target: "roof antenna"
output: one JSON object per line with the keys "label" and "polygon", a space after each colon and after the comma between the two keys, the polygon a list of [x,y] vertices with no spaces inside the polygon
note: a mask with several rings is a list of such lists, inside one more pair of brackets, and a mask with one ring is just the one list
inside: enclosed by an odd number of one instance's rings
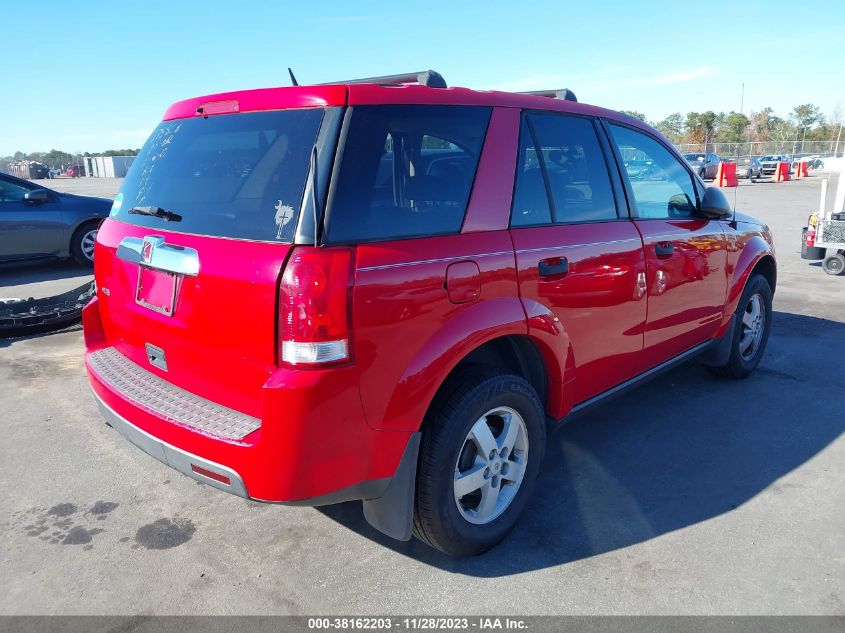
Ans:
{"label": "roof antenna", "polygon": [[299,86],[299,84],[291,68],[289,67],[288,66],[288,70],[293,87],[294,86]]}

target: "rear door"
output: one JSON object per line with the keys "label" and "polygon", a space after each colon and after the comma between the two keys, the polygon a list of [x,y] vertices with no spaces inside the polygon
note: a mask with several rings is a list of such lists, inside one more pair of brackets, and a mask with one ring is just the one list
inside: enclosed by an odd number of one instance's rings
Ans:
{"label": "rear door", "polygon": [[[646,368],[654,366],[704,342],[714,335],[721,320],[727,292],[727,247],[721,224],[701,216],[697,211],[698,195],[692,175],[680,159],[656,137],[634,128],[614,123],[608,126],[624,166],[631,207],[636,217],[635,223],[644,241],[648,273],[648,321],[645,334],[644,357]],[[632,167],[644,160],[650,161],[655,168],[646,172]]]}
{"label": "rear door", "polygon": [[609,148],[602,139],[596,120],[571,115],[530,113],[523,116],[510,232],[515,246],[520,294],[524,301],[534,301],[546,306],[559,318],[569,339],[575,366],[574,402],[583,401],[633,376],[639,367],[646,318],[645,275],[646,268],[640,234],[627,216],[617,174],[608,169]]}
{"label": "rear door", "polygon": [[[415,409],[424,398],[428,370],[439,368],[429,376],[440,379],[445,366],[481,342],[475,338],[497,323],[513,322],[513,331],[499,330],[503,334],[525,334],[525,316],[518,302],[512,245],[507,230],[461,232],[485,139],[495,139],[495,120],[489,107],[425,105],[356,105],[348,110],[344,124],[346,130],[329,204],[325,240],[330,245],[356,245],[356,266],[352,305],[352,348],[367,422],[382,429],[417,429],[420,421]],[[476,187],[489,187],[491,183],[477,182]],[[497,158],[486,148],[484,157]]]}
{"label": "rear door", "polygon": [[259,391],[276,364],[277,287],[280,273],[292,243],[309,170],[310,157],[321,126],[331,109],[312,108],[266,112],[247,112],[165,121],[157,128],[134,162],[108,219],[99,230],[95,267],[104,329],[109,342],[134,362],[195,394],[254,416],[261,416]]}

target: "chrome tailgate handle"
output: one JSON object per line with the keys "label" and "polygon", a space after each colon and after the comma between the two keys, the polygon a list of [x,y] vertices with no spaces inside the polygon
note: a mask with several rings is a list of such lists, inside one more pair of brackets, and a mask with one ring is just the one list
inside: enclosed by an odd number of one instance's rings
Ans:
{"label": "chrome tailgate handle", "polygon": [[165,243],[163,236],[147,236],[143,238],[127,237],[122,239],[118,246],[117,257],[129,262],[143,265],[160,270],[191,276],[196,276],[199,272],[199,258],[198,253],[195,249]]}

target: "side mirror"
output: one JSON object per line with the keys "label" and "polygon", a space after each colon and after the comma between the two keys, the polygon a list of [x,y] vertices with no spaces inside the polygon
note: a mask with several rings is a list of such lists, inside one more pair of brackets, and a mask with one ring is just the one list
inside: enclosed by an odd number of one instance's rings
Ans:
{"label": "side mirror", "polygon": [[725,219],[731,217],[733,213],[729,202],[725,196],[719,188],[711,187],[706,187],[699,209],[699,212],[706,217],[712,219]]}
{"label": "side mirror", "polygon": [[47,191],[43,189],[37,189],[27,192],[24,196],[24,201],[35,204],[39,204],[47,202],[49,199],[49,195]]}
{"label": "side mirror", "polygon": [[672,195],[668,202],[668,210],[670,218],[688,218],[694,215],[695,211],[695,206],[692,200],[684,193]]}

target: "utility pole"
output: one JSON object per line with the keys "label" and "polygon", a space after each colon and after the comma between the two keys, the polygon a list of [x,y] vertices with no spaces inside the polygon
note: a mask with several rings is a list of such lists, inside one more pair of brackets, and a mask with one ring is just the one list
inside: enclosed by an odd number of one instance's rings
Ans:
{"label": "utility pole", "polygon": [[738,112],[743,115],[744,103],[744,82],[742,82],[741,97],[740,111]]}
{"label": "utility pole", "polygon": [[835,158],[837,155],[839,143],[842,131],[843,124],[841,120],[840,122],[839,129],[837,136],[836,142],[833,154]]}

